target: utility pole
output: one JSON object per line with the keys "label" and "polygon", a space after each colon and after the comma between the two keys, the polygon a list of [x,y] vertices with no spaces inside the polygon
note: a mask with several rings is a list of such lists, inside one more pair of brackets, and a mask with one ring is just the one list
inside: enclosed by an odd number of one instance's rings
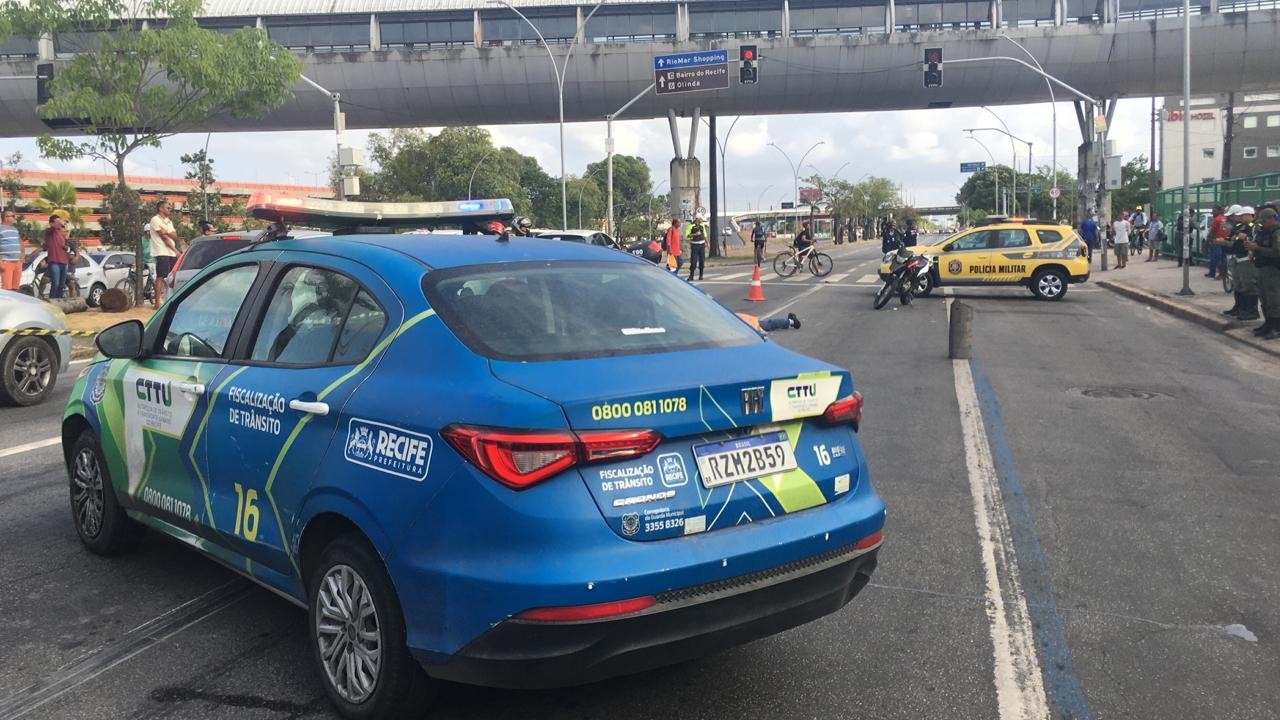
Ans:
{"label": "utility pole", "polygon": [[719,210],[719,193],[717,192],[720,179],[717,174],[717,131],[716,116],[712,114],[709,118],[709,174],[710,196],[709,205],[710,217],[708,227],[710,234],[710,257],[719,257]]}
{"label": "utility pole", "polygon": [[1224,140],[1224,148],[1221,166],[1221,180],[1231,179],[1231,163],[1233,155],[1234,123],[1235,116],[1234,109],[1234,91],[1228,94],[1228,102],[1226,112],[1226,126]]}

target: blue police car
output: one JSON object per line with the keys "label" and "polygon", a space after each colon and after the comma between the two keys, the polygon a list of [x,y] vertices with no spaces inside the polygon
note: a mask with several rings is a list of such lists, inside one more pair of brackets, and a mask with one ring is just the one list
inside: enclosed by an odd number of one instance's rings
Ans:
{"label": "blue police car", "polygon": [[127,551],[147,528],[169,535],[306,608],[314,661],[331,701],[346,718],[398,717],[425,701],[438,680],[523,688],[577,684],[671,663],[787,629],[840,609],[869,581],[881,541],[885,507],[871,487],[857,433],[862,401],[846,371],[787,350],[763,337],[705,294],[643,260],[615,250],[543,239],[409,234],[265,241],[213,263],[179,291],[146,326],[132,320],[99,335],[100,355],[80,378],[66,411],[62,430],[73,519],[84,545],[101,555]]}

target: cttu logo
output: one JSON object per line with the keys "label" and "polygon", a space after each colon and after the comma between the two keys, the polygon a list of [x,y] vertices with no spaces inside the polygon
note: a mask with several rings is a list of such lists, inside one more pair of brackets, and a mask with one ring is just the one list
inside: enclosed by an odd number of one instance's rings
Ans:
{"label": "cttu logo", "polygon": [[353,417],[349,422],[344,452],[345,459],[352,463],[397,476],[419,481],[426,479],[431,457],[432,441],[430,436],[385,424]]}
{"label": "cttu logo", "polygon": [[786,388],[786,396],[790,399],[802,399],[815,398],[817,395],[817,387],[816,383],[799,385],[791,385]]}

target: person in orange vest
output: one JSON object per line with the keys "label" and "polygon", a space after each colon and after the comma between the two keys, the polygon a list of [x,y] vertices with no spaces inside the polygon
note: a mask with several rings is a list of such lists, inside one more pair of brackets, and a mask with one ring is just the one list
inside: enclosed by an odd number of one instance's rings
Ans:
{"label": "person in orange vest", "polygon": [[683,265],[683,261],[681,255],[681,234],[679,226],[680,221],[678,217],[673,217],[670,226],[666,232],[664,244],[669,257],[674,257],[676,261],[674,271],[678,273]]}

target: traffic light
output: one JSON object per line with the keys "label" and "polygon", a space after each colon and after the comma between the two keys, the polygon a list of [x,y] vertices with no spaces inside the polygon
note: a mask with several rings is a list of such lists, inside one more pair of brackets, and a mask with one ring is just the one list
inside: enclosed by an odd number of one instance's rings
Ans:
{"label": "traffic light", "polygon": [[740,83],[744,85],[756,84],[758,81],[758,55],[757,46],[753,45],[744,45],[740,47]]}
{"label": "traffic light", "polygon": [[924,58],[924,85],[926,88],[935,87],[942,87],[943,83],[943,74],[942,70],[943,58],[942,48],[926,48]]}
{"label": "traffic light", "polygon": [[54,65],[51,63],[42,63],[37,65],[37,105],[42,105],[51,99],[51,87],[54,76]]}

